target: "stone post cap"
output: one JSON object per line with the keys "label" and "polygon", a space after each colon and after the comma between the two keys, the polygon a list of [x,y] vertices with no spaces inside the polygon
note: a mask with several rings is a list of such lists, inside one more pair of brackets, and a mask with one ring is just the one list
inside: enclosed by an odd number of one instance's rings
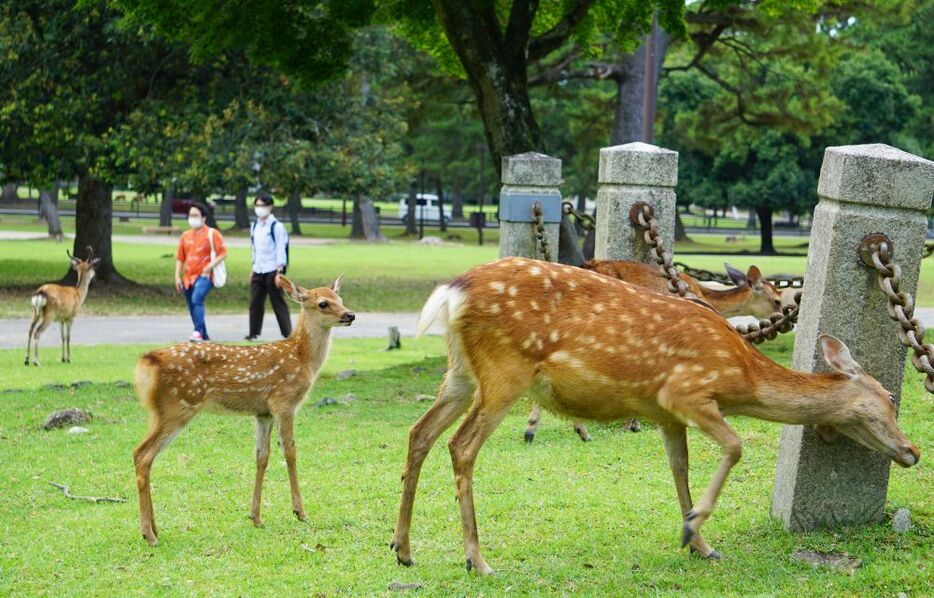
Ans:
{"label": "stone post cap", "polygon": [[623,184],[673,187],[677,184],[678,152],[640,142],[626,144],[600,149],[598,183]]}
{"label": "stone post cap", "polygon": [[934,162],[922,158],[885,144],[858,145],[826,147],[818,184],[818,196],[837,201],[907,209],[926,210],[930,208],[934,191]]}
{"label": "stone post cap", "polygon": [[521,154],[502,157],[502,171],[501,182],[506,185],[527,186],[540,186],[557,187],[561,182],[561,160],[537,152],[529,152]]}

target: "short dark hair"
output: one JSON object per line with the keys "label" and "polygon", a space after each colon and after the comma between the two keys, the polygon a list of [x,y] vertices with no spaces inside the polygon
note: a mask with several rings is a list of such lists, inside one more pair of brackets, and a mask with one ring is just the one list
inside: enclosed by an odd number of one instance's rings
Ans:
{"label": "short dark hair", "polygon": [[268,206],[272,206],[274,202],[273,198],[271,195],[264,193],[257,195],[254,201],[254,205],[259,204]]}
{"label": "short dark hair", "polygon": [[190,207],[190,208],[194,208],[198,210],[202,217],[206,217],[210,214],[207,206],[202,203],[192,201]]}

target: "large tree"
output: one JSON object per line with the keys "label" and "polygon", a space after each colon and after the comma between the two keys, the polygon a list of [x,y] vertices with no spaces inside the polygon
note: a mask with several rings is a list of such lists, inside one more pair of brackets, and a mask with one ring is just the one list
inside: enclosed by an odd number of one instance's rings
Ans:
{"label": "large tree", "polygon": [[[41,182],[59,178],[78,178],[78,193],[74,255],[84,257],[89,245],[101,259],[96,279],[98,284],[125,282],[114,265],[111,247],[112,183],[106,174],[112,171],[112,158],[105,137],[118,126],[147,98],[172,94],[171,85],[178,67],[187,68],[187,53],[148,35],[143,30],[122,28],[120,17],[101,2],[88,1],[77,6],[71,0],[26,0],[0,5],[0,30],[4,31],[4,58],[0,63],[0,133],[4,133],[3,165],[11,163],[9,154],[20,152],[24,159],[16,163],[24,179]],[[71,269],[64,279],[73,281],[75,273]],[[6,134],[15,129],[18,135]]]}

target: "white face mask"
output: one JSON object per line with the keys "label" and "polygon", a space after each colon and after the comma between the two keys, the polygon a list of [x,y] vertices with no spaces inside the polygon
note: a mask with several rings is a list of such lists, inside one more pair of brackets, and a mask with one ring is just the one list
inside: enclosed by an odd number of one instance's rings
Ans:
{"label": "white face mask", "polygon": [[189,216],[188,221],[190,228],[196,229],[200,228],[203,224],[203,219],[199,217]]}
{"label": "white face mask", "polygon": [[268,216],[272,211],[270,207],[260,206],[255,206],[254,211],[258,218],[264,218]]}

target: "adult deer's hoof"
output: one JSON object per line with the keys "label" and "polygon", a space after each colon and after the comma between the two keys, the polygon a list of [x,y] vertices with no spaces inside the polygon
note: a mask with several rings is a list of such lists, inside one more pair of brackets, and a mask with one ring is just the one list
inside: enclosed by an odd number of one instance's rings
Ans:
{"label": "adult deer's hoof", "polygon": [[722,560],[722,554],[715,550],[713,550],[708,554],[707,554],[705,558],[716,561]]}
{"label": "adult deer's hoof", "polygon": [[526,430],[524,434],[524,441],[528,444],[533,442],[535,436],[535,432],[530,430]]}
{"label": "adult deer's hoof", "polygon": [[397,565],[398,564],[406,567],[410,567],[414,564],[414,560],[408,555],[404,556],[401,554],[402,548],[401,544],[397,543],[396,541],[392,541],[389,546],[396,554]]}
{"label": "adult deer's hoof", "polygon": [[307,521],[307,517],[306,513],[302,510],[297,509],[293,509],[293,512],[299,521],[303,521],[301,522]]}
{"label": "adult deer's hoof", "polygon": [[469,572],[473,570],[479,575],[487,576],[493,573],[492,568],[487,565],[482,559],[478,559],[475,563],[474,559],[468,558],[466,560],[466,570]]}

